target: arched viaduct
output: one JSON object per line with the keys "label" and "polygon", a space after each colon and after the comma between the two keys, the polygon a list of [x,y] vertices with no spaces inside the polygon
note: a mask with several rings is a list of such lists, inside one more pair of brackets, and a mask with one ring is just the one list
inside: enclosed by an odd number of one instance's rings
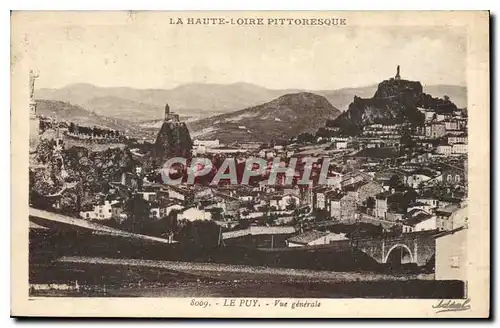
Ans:
{"label": "arched viaduct", "polygon": [[434,237],[435,231],[421,231],[423,232],[406,233],[396,236],[390,236],[367,238],[355,239],[351,240],[351,246],[358,248],[373,258],[380,263],[387,263],[395,259],[403,264],[408,263],[415,263],[420,266],[426,265],[435,253],[435,246],[436,242]]}

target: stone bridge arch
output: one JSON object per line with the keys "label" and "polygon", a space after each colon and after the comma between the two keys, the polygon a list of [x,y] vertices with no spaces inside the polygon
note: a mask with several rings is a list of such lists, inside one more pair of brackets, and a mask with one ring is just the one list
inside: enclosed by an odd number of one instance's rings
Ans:
{"label": "stone bridge arch", "polygon": [[400,248],[405,249],[408,253],[410,257],[410,263],[414,263],[414,255],[411,250],[406,244],[398,243],[396,244],[395,244],[388,250],[383,259],[383,263],[387,263],[388,259],[391,254],[395,249]]}
{"label": "stone bridge arch", "polygon": [[379,263],[386,263],[391,253],[398,248],[403,248],[409,255],[411,263],[415,263],[420,266],[426,265],[435,253],[435,246],[434,231],[423,231],[421,232],[408,233],[396,236],[385,236],[367,238],[363,238],[351,241],[352,246],[359,249],[373,258]]}

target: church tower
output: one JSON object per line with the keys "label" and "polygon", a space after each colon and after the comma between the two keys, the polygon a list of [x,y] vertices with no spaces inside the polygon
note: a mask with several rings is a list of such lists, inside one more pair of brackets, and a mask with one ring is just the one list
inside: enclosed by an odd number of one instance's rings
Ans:
{"label": "church tower", "polygon": [[400,74],[400,67],[401,66],[397,65],[397,71],[395,76],[395,80],[399,80],[401,79]]}
{"label": "church tower", "polygon": [[37,105],[34,96],[35,79],[40,76],[32,70],[30,70],[29,79],[29,98],[30,122],[29,141],[30,151],[35,150],[37,146],[39,141],[40,127],[40,121],[36,109]]}
{"label": "church tower", "polygon": [[164,122],[178,123],[180,122],[179,115],[173,112],[170,112],[170,108],[168,104],[168,102],[165,106],[164,117]]}
{"label": "church tower", "polygon": [[166,103],[165,108],[164,117],[164,121],[168,121],[170,118],[170,109],[168,103]]}

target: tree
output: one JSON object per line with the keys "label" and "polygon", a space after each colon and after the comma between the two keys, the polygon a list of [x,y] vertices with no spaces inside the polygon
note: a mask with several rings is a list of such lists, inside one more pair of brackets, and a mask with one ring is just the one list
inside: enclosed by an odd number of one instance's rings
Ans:
{"label": "tree", "polygon": [[47,164],[51,162],[53,158],[53,151],[55,144],[55,142],[56,141],[52,140],[42,139],[37,146],[36,151],[36,157],[37,161],[43,164]]}
{"label": "tree", "polygon": [[375,200],[373,197],[368,197],[366,201],[366,206],[368,209],[372,209],[375,208],[376,201]]}
{"label": "tree", "polygon": [[298,143],[309,143],[314,141],[315,139],[314,135],[313,135],[310,133],[302,133],[298,135],[297,140]]}
{"label": "tree", "polygon": [[291,197],[290,197],[287,202],[287,207],[286,205],[287,210],[292,210],[296,209],[297,205],[297,202],[295,198]]}
{"label": "tree", "polygon": [[396,175],[392,175],[389,181],[389,185],[391,189],[398,189],[402,187],[403,185],[403,183],[398,175],[394,174]]}
{"label": "tree", "polygon": [[125,204],[125,211],[128,216],[131,220],[129,221],[131,222],[133,231],[138,231],[144,228],[147,223],[150,219],[149,218],[149,205],[147,201],[143,199],[141,195],[136,194],[128,200]]}
{"label": "tree", "polygon": [[182,243],[187,243],[192,245],[196,247],[205,248],[211,248],[217,246],[219,243],[220,227],[216,223],[212,221],[200,220],[194,221],[183,221],[177,239]]}
{"label": "tree", "polygon": [[29,197],[29,203],[32,207],[41,209],[46,210],[52,210],[52,204],[53,206],[54,199],[52,199],[45,197],[36,191],[34,190],[30,190]]}
{"label": "tree", "polygon": [[324,221],[330,218],[329,212],[325,209],[318,209],[314,210],[314,216],[317,221]]}
{"label": "tree", "polygon": [[417,144],[412,135],[410,131],[407,130],[403,131],[400,141],[401,149],[401,150],[404,154],[405,150],[406,152],[412,154],[413,150],[417,145]]}
{"label": "tree", "polygon": [[167,237],[171,233],[176,233],[179,227],[177,219],[178,210],[174,209],[170,211],[168,215],[162,218],[158,221],[156,223],[154,229],[154,233],[159,235],[163,237]]}
{"label": "tree", "polygon": [[266,215],[265,217],[265,221],[267,225],[271,226],[275,224],[275,220],[276,221],[278,217],[277,214],[269,214],[271,215]]}
{"label": "tree", "polygon": [[61,212],[71,216],[77,216],[79,211],[79,201],[78,197],[75,193],[69,192],[64,192],[61,196],[59,203],[60,205]]}
{"label": "tree", "polygon": [[34,172],[33,182],[30,186],[31,190],[36,192],[42,196],[47,196],[56,192],[62,187],[58,181],[53,179],[52,171],[48,168],[47,169],[41,170]]}
{"label": "tree", "polygon": [[396,224],[391,227],[389,231],[389,235],[394,236],[398,236],[402,234],[403,232],[403,228],[401,224]]}
{"label": "tree", "polygon": [[215,221],[219,221],[223,220],[222,209],[220,208],[215,208],[211,211],[212,217],[212,219]]}
{"label": "tree", "polygon": [[250,224],[249,220],[244,219],[240,219],[238,222],[239,229],[245,229],[249,228]]}

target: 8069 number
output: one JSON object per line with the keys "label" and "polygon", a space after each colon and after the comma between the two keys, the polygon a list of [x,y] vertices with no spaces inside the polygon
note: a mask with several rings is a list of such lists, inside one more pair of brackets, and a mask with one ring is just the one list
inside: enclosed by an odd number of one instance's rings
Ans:
{"label": "8069 number", "polygon": [[204,308],[208,307],[210,305],[208,301],[204,300],[200,300],[192,299],[190,303],[190,306],[194,306]]}

